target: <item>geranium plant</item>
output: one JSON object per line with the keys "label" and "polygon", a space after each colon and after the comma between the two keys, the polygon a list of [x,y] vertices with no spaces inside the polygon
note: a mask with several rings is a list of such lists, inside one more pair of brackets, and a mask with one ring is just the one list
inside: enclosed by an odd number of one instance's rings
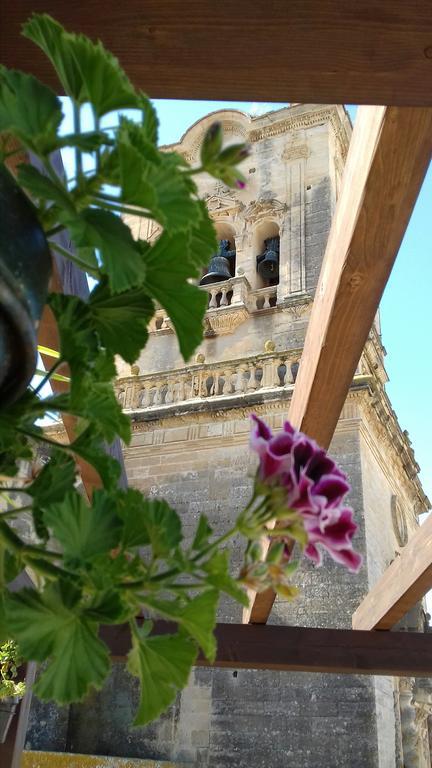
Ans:
{"label": "geranium plant", "polygon": [[[59,357],[40,384],[0,412],[0,490],[8,507],[0,514],[0,637],[17,640],[24,658],[45,663],[34,689],[38,696],[64,704],[82,699],[92,687],[101,687],[110,669],[109,650],[99,636],[100,625],[129,622],[132,639],[127,668],[141,680],[141,698],[135,724],[143,724],[160,715],[185,683],[200,648],[211,662],[215,656],[214,624],[221,591],[247,606],[244,584],[292,596],[294,564],[288,560],[286,542],[294,541],[317,563],[323,546],[333,558],[356,572],[361,562],[351,547],[355,524],[343,501],[349,487],[345,477],[315,444],[286,424],[283,434],[274,437],[264,423],[256,419],[251,442],[260,459],[251,501],[230,530],[216,539],[206,517],[201,515],[192,542],[183,541],[181,518],[164,500],[147,499],[139,490],[118,488],[120,466],[103,448],[116,438],[130,442],[130,423],[116,399],[113,388],[116,355],[133,364],[147,340],[147,326],[159,302],[172,320],[183,356],[187,360],[201,340],[207,295],[192,284],[217,248],[215,233],[204,203],[199,200],[193,176],[206,171],[231,186],[244,187],[244,178],[236,166],[248,153],[242,144],[223,149],[220,125],[211,126],[202,144],[200,168],[192,168],[176,153],[157,150],[158,121],[150,100],[132,85],[114,57],[100,44],[67,32],[47,15],[35,15],[24,27],[24,34],[42,48],[53,64],[65,93],[73,100],[78,119],[75,133],[61,136],[62,104],[52,91],[29,74],[0,69],[0,134],[5,138],[0,162],[7,163],[10,135],[37,157],[43,172],[31,164],[19,165],[17,182],[30,197],[50,245],[93,277],[96,283],[87,300],[56,293],[47,298],[57,322],[60,339]],[[93,156],[92,170],[84,171],[81,162],[70,184],[57,174],[50,155],[65,146]],[[57,443],[37,424],[42,416],[70,414],[76,419],[76,438],[68,445]],[[162,231],[154,243],[135,239],[120,215],[128,213],[157,221]],[[98,472],[101,486],[89,501],[76,489],[76,456],[86,461]],[[238,579],[230,575],[228,551],[221,544],[239,533],[245,537],[245,564]],[[49,452],[49,461],[24,482],[14,480],[23,461],[33,462],[41,445]],[[49,378],[66,371],[71,383],[68,393],[42,396]],[[25,567],[33,576],[34,585],[11,593],[7,584]],[[169,636],[151,632],[154,617],[174,621],[179,629]],[[83,104],[90,105],[94,118],[94,129],[81,133],[79,117]],[[106,114],[135,109],[135,120],[122,116],[116,125],[101,127]],[[69,232],[75,250],[67,251],[52,239],[63,228]],[[20,519],[31,514],[32,535],[21,533]],[[262,542],[270,537],[277,543],[263,556]],[[270,529],[273,521],[283,521],[283,528]]]}

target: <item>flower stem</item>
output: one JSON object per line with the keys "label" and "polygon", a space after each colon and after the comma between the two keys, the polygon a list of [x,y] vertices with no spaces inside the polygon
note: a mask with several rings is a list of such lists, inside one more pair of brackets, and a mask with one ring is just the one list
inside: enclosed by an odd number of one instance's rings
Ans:
{"label": "flower stem", "polygon": [[64,362],[61,357],[56,360],[52,366],[46,373],[46,374],[38,385],[34,390],[34,394],[37,395],[55,372]]}

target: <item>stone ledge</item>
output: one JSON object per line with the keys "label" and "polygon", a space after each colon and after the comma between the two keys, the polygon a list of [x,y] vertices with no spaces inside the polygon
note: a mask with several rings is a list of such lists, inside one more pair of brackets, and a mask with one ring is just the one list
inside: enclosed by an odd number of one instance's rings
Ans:
{"label": "stone ledge", "polygon": [[186,768],[185,764],[161,761],[114,757],[51,752],[29,751],[24,751],[21,760],[21,768]]}

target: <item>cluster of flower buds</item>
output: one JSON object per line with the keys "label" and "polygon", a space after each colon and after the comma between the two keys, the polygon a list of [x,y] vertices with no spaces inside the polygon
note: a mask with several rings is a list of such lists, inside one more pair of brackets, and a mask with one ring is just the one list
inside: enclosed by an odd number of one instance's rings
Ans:
{"label": "cluster of flower buds", "polygon": [[222,149],[223,135],[222,127],[220,122],[214,122],[209,128],[206,133],[201,148],[201,154],[200,156],[202,169],[222,181],[228,186],[243,189],[246,182],[245,178],[236,166],[249,156],[250,150],[246,144],[235,144]]}
{"label": "cluster of flower buds", "polygon": [[[326,550],[333,560],[344,565],[352,572],[358,572],[362,564],[362,556],[353,550],[352,539],[357,527],[353,519],[353,510],[345,505],[344,500],[350,489],[346,476],[322,448],[307,436],[293,428],[289,422],[285,422],[282,432],[274,436],[268,426],[258,416],[253,416],[254,424],[251,437],[251,446],[260,458],[254,497],[259,493],[266,501],[263,507],[266,511],[267,520],[284,520],[287,524],[269,534],[287,537],[284,544],[291,539],[299,541],[305,548],[305,555],[319,565],[322,561],[322,549]],[[303,536],[299,532],[299,526],[303,531]]]}

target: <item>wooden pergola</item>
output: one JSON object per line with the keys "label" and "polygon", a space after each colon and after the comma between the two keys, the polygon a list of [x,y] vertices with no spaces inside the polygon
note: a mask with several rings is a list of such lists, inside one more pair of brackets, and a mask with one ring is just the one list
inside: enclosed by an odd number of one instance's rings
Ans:
{"label": "wooden pergola", "polygon": [[[0,49],[2,64],[29,71],[56,87],[48,61],[19,34],[20,25],[34,10],[48,12],[69,28],[101,39],[118,57],[134,84],[146,90],[152,98],[221,99],[363,104],[358,110],[340,193],[326,249],[289,414],[292,423],[328,447],[418,195],[432,152],[432,8],[429,0],[289,0],[235,0],[145,0],[130,0],[123,4],[110,0],[17,0],[3,4],[0,22]],[[429,635],[370,631],[390,629],[432,586],[432,516],[419,529],[353,614],[353,630],[337,630],[266,626],[275,596],[271,590],[252,597],[250,609],[244,613],[244,625],[217,625],[218,654],[215,666],[414,676],[432,675],[432,642]],[[128,629],[115,627],[105,634],[114,657],[123,657],[128,647]],[[41,331],[41,343],[56,348],[55,328],[46,315]],[[89,493],[96,482],[88,467],[81,466],[83,480]]]}

